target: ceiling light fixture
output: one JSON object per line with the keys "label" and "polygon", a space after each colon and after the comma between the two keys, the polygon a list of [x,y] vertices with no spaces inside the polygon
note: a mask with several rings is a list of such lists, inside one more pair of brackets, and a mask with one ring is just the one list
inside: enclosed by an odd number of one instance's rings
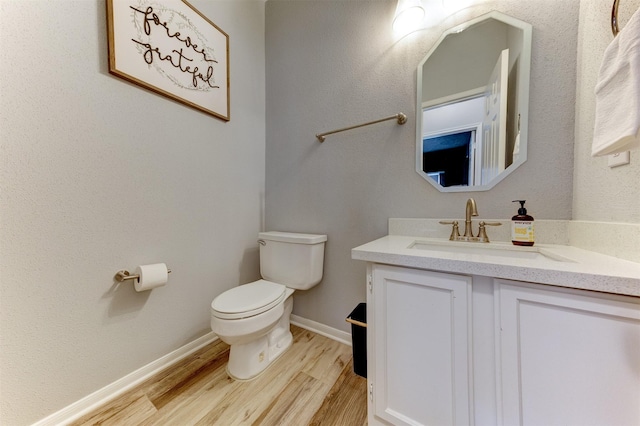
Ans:
{"label": "ceiling light fixture", "polygon": [[398,0],[393,22],[393,31],[397,34],[407,34],[415,30],[419,27],[425,16],[425,11],[420,0]]}

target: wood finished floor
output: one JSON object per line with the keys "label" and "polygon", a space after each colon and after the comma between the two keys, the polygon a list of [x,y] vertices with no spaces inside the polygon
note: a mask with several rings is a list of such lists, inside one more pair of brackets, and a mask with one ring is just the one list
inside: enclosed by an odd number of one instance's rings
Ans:
{"label": "wood finished floor", "polygon": [[225,369],[229,354],[229,346],[219,340],[208,345],[171,367],[159,373],[102,407],[71,424],[75,426],[84,425],[219,425],[223,426],[244,425],[321,425],[360,426],[366,425],[366,379],[353,374],[351,347],[292,325],[293,345],[260,376],[249,382],[234,381],[227,376]]}

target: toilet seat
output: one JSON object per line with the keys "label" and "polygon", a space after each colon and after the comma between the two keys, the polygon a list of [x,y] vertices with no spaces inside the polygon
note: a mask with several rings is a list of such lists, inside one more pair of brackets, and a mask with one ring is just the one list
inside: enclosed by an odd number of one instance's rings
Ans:
{"label": "toilet seat", "polygon": [[252,283],[241,285],[226,291],[215,298],[211,305],[212,313],[214,317],[222,319],[240,319],[254,316],[269,310],[280,303],[285,299],[286,286],[265,280],[259,280]]}

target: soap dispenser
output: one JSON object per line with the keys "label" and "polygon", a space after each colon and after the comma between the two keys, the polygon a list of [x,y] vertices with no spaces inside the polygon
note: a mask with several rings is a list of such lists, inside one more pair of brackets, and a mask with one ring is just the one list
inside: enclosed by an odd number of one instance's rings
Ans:
{"label": "soap dispenser", "polygon": [[527,211],[524,205],[526,200],[515,200],[512,202],[519,202],[521,206],[518,210],[518,214],[512,217],[512,223],[511,232],[512,242],[514,245],[525,246],[534,246],[534,223],[533,225],[534,217],[527,215]]}

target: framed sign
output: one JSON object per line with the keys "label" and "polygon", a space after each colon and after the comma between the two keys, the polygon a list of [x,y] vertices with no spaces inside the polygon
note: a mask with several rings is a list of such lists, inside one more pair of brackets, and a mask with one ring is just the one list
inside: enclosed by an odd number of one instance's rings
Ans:
{"label": "framed sign", "polygon": [[107,0],[109,72],[117,76],[212,115],[226,121],[230,120],[229,79],[229,36],[185,0]]}

